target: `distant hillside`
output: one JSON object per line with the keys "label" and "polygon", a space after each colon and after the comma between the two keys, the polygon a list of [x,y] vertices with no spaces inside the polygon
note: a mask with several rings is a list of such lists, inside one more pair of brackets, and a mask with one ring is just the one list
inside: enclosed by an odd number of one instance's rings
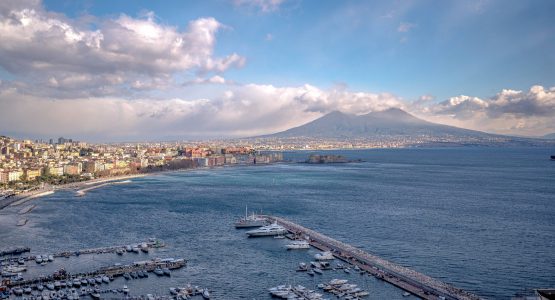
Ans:
{"label": "distant hillside", "polygon": [[398,108],[393,108],[383,111],[373,112],[363,115],[355,115],[347,114],[337,111],[332,112],[325,115],[320,118],[306,124],[281,132],[264,136],[265,137],[281,138],[300,137],[325,138],[366,138],[386,136],[417,136],[421,135],[444,136],[484,137],[493,136],[489,134],[481,132],[428,122],[418,118]]}
{"label": "distant hillside", "polygon": [[551,134],[547,134],[542,137],[542,138],[547,139],[555,139],[555,133],[549,133]]}

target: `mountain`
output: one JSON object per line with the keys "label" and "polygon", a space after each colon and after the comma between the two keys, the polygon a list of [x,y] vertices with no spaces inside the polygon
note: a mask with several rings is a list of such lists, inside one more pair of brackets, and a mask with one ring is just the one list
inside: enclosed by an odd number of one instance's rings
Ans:
{"label": "mountain", "polygon": [[542,137],[542,138],[547,139],[555,139],[555,133],[549,133],[551,134],[547,134],[543,136]]}
{"label": "mountain", "polygon": [[433,136],[448,136],[481,137],[494,136],[486,133],[433,123],[418,118],[398,108],[391,108],[384,111],[373,112],[363,115],[353,115],[335,111],[327,114],[315,120],[303,125],[281,132],[265,136],[263,137],[282,138],[300,137],[321,138],[370,138],[388,136],[418,136],[422,135]]}

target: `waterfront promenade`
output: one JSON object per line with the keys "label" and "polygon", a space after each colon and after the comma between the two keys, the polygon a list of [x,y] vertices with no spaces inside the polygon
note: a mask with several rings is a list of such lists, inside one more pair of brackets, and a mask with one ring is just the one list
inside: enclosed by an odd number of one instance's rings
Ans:
{"label": "waterfront promenade", "polygon": [[330,251],[337,258],[357,266],[361,269],[375,276],[415,295],[424,299],[475,300],[481,299],[478,296],[413,270],[393,263],[384,259],[361,250],[345,243],[336,240],[312,230],[282,218],[273,216],[266,215],[265,218],[271,222],[276,222],[284,227],[295,236],[308,236],[310,244],[314,247],[323,251]]}

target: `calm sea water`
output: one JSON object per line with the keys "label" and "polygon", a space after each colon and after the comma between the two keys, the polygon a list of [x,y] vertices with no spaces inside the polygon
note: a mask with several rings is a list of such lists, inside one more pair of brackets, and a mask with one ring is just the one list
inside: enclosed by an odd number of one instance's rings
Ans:
{"label": "calm sea water", "polygon": [[[37,208],[27,215],[29,222],[25,227],[16,227],[18,207],[0,211],[0,248],[15,245],[29,245],[36,254],[136,242],[152,236],[163,239],[169,246],[150,254],[95,255],[59,260],[46,266],[33,266],[25,276],[49,273],[62,266],[71,271],[85,271],[117,262],[130,262],[153,257],[181,257],[190,261],[187,267],[173,273],[172,278],[151,278],[126,282],[121,278],[111,283],[115,289],[126,283],[134,293],[168,294],[168,288],[190,283],[209,288],[216,299],[269,299],[267,288],[286,283],[300,283],[310,287],[328,278],[348,278],[372,292],[369,299],[402,299],[402,291],[373,278],[336,271],[312,278],[294,271],[299,261],[309,262],[316,251],[285,251],[286,241],[269,238],[247,239],[244,231],[233,229],[232,222],[244,212],[245,207],[284,217],[375,254],[491,299],[506,299],[518,292],[535,287],[555,287],[555,162],[548,160],[555,149],[517,149],[459,148],[455,149],[421,149],[334,151],[349,157],[365,159],[363,163],[328,165],[310,165],[293,163],[265,166],[233,167],[162,174],[134,180],[131,184],[114,185],[88,192],[84,197],[75,198],[73,192],[64,191],[35,201]],[[286,158],[297,160],[306,158],[310,152],[286,153]]]}

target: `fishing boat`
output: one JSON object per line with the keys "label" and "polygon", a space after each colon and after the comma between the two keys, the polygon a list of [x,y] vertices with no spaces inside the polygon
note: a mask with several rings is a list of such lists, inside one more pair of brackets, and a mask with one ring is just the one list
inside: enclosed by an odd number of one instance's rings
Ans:
{"label": "fishing boat", "polygon": [[210,294],[208,290],[209,289],[204,289],[202,292],[202,297],[205,299],[210,299]]}

